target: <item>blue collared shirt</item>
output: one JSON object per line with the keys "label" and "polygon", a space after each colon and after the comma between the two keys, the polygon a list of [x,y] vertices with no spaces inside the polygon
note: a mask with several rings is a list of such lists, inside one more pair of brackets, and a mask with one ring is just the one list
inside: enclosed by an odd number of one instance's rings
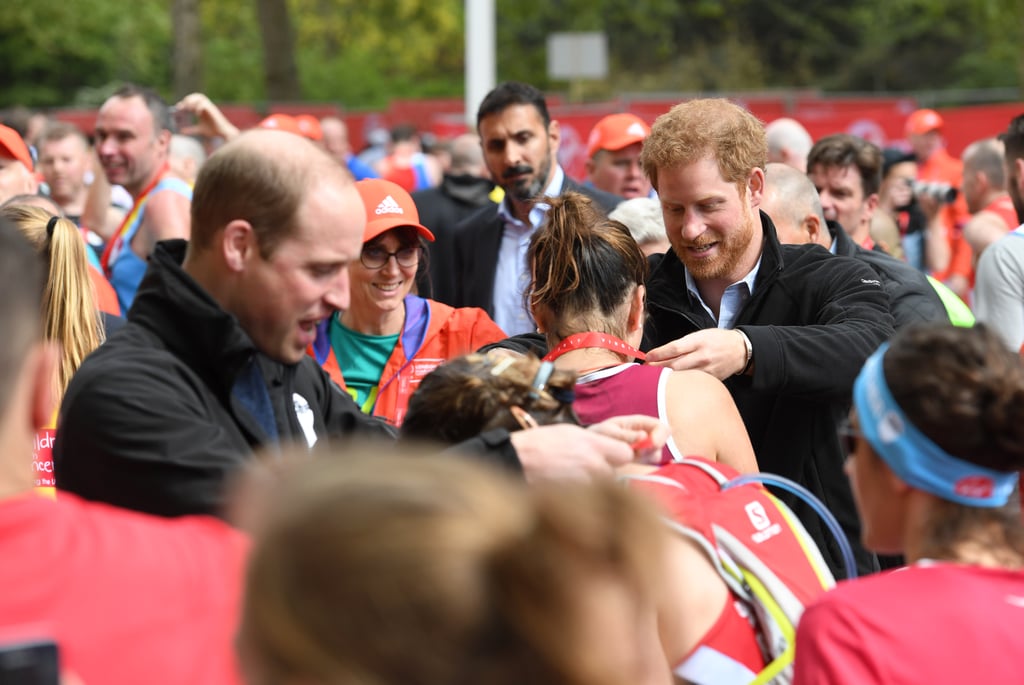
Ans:
{"label": "blue collared shirt", "polygon": [[[529,282],[529,270],[527,262],[527,254],[530,238],[543,221],[550,206],[544,202],[536,202],[528,213],[529,224],[525,224],[513,215],[508,194],[498,206],[498,213],[503,222],[504,227],[495,276],[493,301],[494,305],[494,320],[505,333],[510,336],[534,331],[536,327],[524,300],[524,294]],[[549,197],[559,196],[566,175],[559,165],[555,165],[551,179],[543,194]]]}
{"label": "blue collared shirt", "polygon": [[701,296],[695,280],[690,272],[684,268],[686,286],[690,293],[694,295],[708,314],[717,322],[718,328],[733,328],[736,317],[741,308],[753,293],[754,285],[761,262],[761,256],[750,272],[741,280],[728,286],[723,294],[720,305],[719,317],[715,317],[714,313]]}

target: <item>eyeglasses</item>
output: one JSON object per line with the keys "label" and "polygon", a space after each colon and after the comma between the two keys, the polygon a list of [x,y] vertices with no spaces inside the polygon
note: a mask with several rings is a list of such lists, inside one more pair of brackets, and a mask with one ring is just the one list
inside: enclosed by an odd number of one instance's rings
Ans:
{"label": "eyeglasses", "polygon": [[837,433],[840,439],[843,450],[846,457],[853,455],[856,450],[858,440],[862,437],[862,433],[851,422],[849,418],[845,418],[837,428]]}
{"label": "eyeglasses", "polygon": [[384,267],[391,257],[395,258],[400,267],[410,267],[417,266],[420,258],[421,246],[415,246],[403,247],[394,252],[390,252],[379,246],[369,246],[362,249],[360,256],[360,261],[367,269],[379,269]]}

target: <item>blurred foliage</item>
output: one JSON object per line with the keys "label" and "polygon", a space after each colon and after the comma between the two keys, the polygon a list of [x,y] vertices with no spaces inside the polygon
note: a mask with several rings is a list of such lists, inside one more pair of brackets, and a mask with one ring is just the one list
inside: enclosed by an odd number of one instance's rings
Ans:
{"label": "blurred foliage", "polygon": [[[609,37],[609,79],[576,90],[591,98],[605,98],[620,92],[750,90],[769,88],[809,88],[838,91],[918,91],[951,88],[1020,87],[1024,80],[1024,4],[1019,0],[851,0],[845,3],[808,3],[803,0],[687,0],[496,0],[498,79],[523,79],[546,89],[566,89],[570,84],[546,79],[546,36],[557,31],[606,31]],[[301,93],[306,100],[339,102],[351,108],[382,107],[392,98],[459,96],[463,91],[464,0],[288,0],[294,31]],[[172,98],[170,0],[75,0],[71,9],[67,0],[0,1],[0,105],[95,105],[121,80],[153,85]],[[216,100],[258,102],[266,98],[256,0],[206,0],[199,2],[204,90]]]}

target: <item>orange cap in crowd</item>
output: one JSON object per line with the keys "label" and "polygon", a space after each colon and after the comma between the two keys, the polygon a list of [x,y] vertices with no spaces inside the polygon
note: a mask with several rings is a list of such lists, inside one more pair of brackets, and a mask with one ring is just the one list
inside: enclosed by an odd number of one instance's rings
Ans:
{"label": "orange cap in crowd", "polygon": [[943,128],[944,122],[942,118],[935,110],[929,109],[919,109],[911,114],[906,121],[905,130],[907,135],[922,135],[935,130],[939,130]]}
{"label": "orange cap in crowd", "polygon": [[300,114],[293,117],[302,135],[314,141],[319,141],[323,139],[322,129],[319,121],[315,116],[308,114]]}
{"label": "orange cap in crowd", "polygon": [[270,115],[258,123],[257,127],[274,130],[280,130],[302,136],[304,135],[294,117],[286,114],[277,113]]}
{"label": "orange cap in crowd", "polygon": [[32,157],[26,144],[16,130],[0,124],[0,156],[4,156],[15,159],[23,164],[28,171],[32,171],[34,166]]}
{"label": "orange cap in crowd", "polygon": [[643,141],[649,135],[651,130],[648,124],[636,115],[629,113],[619,113],[609,115],[601,119],[593,128],[588,138],[587,149],[588,158],[593,156],[599,150],[617,151],[635,143]]}
{"label": "orange cap in crowd", "polygon": [[418,210],[409,193],[396,183],[382,179],[365,179],[355,184],[366,208],[367,222],[363,242],[367,242],[391,229],[406,226],[415,228],[422,237],[429,241],[434,241],[434,236],[431,231],[419,223]]}

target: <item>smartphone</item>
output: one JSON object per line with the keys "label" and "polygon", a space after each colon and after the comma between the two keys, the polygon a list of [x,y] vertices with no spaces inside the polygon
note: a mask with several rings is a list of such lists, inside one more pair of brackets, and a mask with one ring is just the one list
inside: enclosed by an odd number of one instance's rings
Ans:
{"label": "smartphone", "polygon": [[58,649],[55,641],[39,640],[15,643],[0,644],[0,685],[59,685],[59,672]]}

